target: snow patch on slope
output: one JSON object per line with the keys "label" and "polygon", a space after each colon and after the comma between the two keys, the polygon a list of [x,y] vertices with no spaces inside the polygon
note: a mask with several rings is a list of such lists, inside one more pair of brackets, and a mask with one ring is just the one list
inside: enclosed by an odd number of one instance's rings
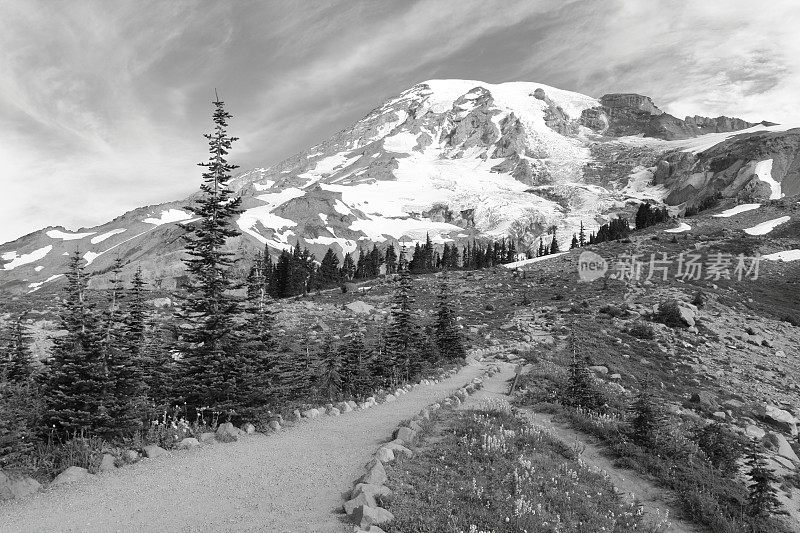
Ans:
{"label": "snow patch on slope", "polygon": [[793,249],[791,250],[787,250],[771,254],[763,255],[761,259],[765,259],[773,261],[784,261],[784,262],[800,260],[800,249]]}
{"label": "snow patch on slope", "polygon": [[58,230],[50,230],[46,232],[47,236],[54,239],[69,240],[78,240],[94,234],[96,232],[76,233],[68,233]]}
{"label": "snow patch on slope", "polygon": [[784,195],[781,190],[781,184],[772,177],[773,158],[756,163],[754,171],[759,180],[770,185],[771,191],[770,199],[781,199]]}
{"label": "snow patch on slope", "polygon": [[97,244],[113,236],[127,231],[124,227],[119,229],[115,229],[94,237],[89,241],[93,244]]}
{"label": "snow patch on slope", "polygon": [[52,276],[41,282],[32,282],[27,286],[33,290],[27,292],[30,293],[34,292],[40,289],[42,285],[53,281],[63,276],[63,274],[57,274]]}
{"label": "snow patch on slope", "polygon": [[686,231],[690,231],[692,229],[691,226],[685,223],[681,223],[677,228],[673,228],[665,230],[665,233],[681,233]]}
{"label": "snow patch on slope", "polygon": [[3,265],[4,270],[12,270],[17,267],[37,261],[44,258],[53,248],[52,244],[47,246],[40,248],[27,254],[17,255],[17,251],[7,252],[2,255],[2,260],[11,261]]}
{"label": "snow patch on slope", "polygon": [[791,217],[789,216],[784,216],[772,220],[766,221],[755,226],[750,228],[744,229],[745,232],[751,235],[764,235],[769,233],[776,227],[781,224],[785,223],[789,221]]}
{"label": "snow patch on slope", "polygon": [[185,221],[192,218],[190,214],[178,209],[163,210],[159,218],[150,217],[143,220],[144,223],[152,224],[158,226],[174,222]]}
{"label": "snow patch on slope", "polygon": [[712,215],[712,217],[723,218],[727,218],[747,211],[754,210],[762,206],[759,204],[755,203],[753,204],[741,204],[717,214]]}

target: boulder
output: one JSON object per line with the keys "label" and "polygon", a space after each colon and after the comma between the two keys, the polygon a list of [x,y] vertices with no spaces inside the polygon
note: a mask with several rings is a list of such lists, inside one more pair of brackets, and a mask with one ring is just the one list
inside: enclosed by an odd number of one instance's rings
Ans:
{"label": "boulder", "polygon": [[765,444],[772,449],[779,455],[795,462],[800,462],[800,460],[785,437],[781,433],[769,432],[765,438]]}
{"label": "boulder", "polygon": [[127,463],[134,463],[136,462],[141,458],[138,452],[134,450],[125,450],[122,454],[123,460]]}
{"label": "boulder", "polygon": [[721,411],[717,411],[713,413],[712,416],[716,419],[724,421],[726,418],[726,413]]}
{"label": "boulder", "polygon": [[387,448],[391,450],[396,458],[398,453],[401,453],[405,455],[409,458],[413,456],[413,452],[401,443],[394,441],[386,444],[382,448]]}
{"label": "boulder", "polygon": [[256,431],[255,427],[253,424],[248,422],[244,424],[241,428],[241,429],[244,433],[249,435],[255,433]]}
{"label": "boulder", "polygon": [[413,442],[415,435],[414,431],[408,427],[399,427],[395,432],[393,436],[394,438],[399,440],[406,444],[413,444]]}
{"label": "boulder", "polygon": [[[351,400],[346,402],[346,404],[352,409],[350,410],[355,410],[357,407],[357,403],[354,401]],[[344,410],[343,410],[342,412],[348,412]]]}
{"label": "boulder", "polygon": [[76,466],[71,466],[62,472],[51,482],[51,486],[55,486],[59,485],[72,483],[86,479],[88,479],[91,474],[89,474],[88,470],[84,468]]}
{"label": "boulder", "polygon": [[386,523],[394,519],[393,514],[389,511],[379,507],[360,506],[355,508],[351,516],[354,522],[361,527],[366,529],[371,532],[375,529],[369,526],[379,525]]}
{"label": "boulder", "polygon": [[382,496],[383,497],[391,495],[392,491],[384,485],[361,483],[357,483],[354,487],[351,493],[351,498],[356,496],[362,492],[369,494],[374,497]]}
{"label": "boulder", "polygon": [[183,439],[177,444],[176,449],[187,449],[194,448],[200,446],[199,440],[195,438],[188,437]]}
{"label": "boulder", "polygon": [[371,305],[359,300],[346,304],[345,307],[351,311],[357,314],[369,314],[373,312],[375,308]]}
{"label": "boulder", "polygon": [[700,404],[702,407],[709,408],[715,407],[717,404],[715,396],[711,393],[707,391],[699,391],[691,395],[690,402]]}
{"label": "boulder", "polygon": [[116,459],[112,454],[104,453],[102,457],[101,462],[98,468],[99,472],[108,472],[116,470]]}
{"label": "boulder", "polygon": [[146,446],[142,449],[144,455],[148,458],[155,458],[163,455],[167,453],[165,449],[153,444]]}
{"label": "boulder", "polygon": [[766,433],[765,431],[757,426],[751,424],[746,426],[744,431],[746,436],[752,439],[762,440],[765,437]]}
{"label": "boulder", "polygon": [[0,501],[16,499],[22,498],[35,493],[41,490],[41,484],[32,478],[24,476],[17,477],[7,475],[0,468]]}
{"label": "boulder", "polygon": [[275,431],[279,431],[281,430],[281,426],[277,420],[271,420],[268,425],[271,430]]}
{"label": "boulder", "polygon": [[593,366],[589,366],[588,369],[597,374],[600,374],[605,375],[609,373],[609,369],[605,366],[599,365],[595,365]]}
{"label": "boulder", "polygon": [[200,435],[199,439],[199,442],[204,444],[207,443],[211,442],[215,440],[215,433],[209,432],[205,432]]}
{"label": "boulder", "polygon": [[302,420],[302,416],[299,410],[295,409],[293,412],[293,416],[295,421],[299,421]]}
{"label": "boulder", "polygon": [[396,397],[395,396],[391,394],[387,394],[385,398],[385,402],[391,402],[395,401]]}
{"label": "boulder", "polygon": [[221,442],[232,442],[238,440],[239,436],[241,436],[243,432],[234,426],[231,422],[227,422],[219,425],[216,432],[216,439]]}
{"label": "boulder", "polygon": [[348,516],[352,515],[354,510],[359,506],[378,507],[377,503],[372,495],[367,493],[361,492],[346,502],[343,506],[345,512]]}
{"label": "boulder", "polygon": [[384,463],[389,463],[394,461],[395,457],[392,449],[385,446],[383,446],[376,451],[375,458]]}
{"label": "boulder", "polygon": [[302,414],[303,418],[310,419],[314,419],[319,418],[320,414],[319,410],[315,408],[311,408],[302,412]]}
{"label": "boulder", "polygon": [[370,403],[365,401],[359,405],[359,408],[363,410],[369,409],[373,405]]}
{"label": "boulder", "polygon": [[366,402],[371,404],[372,405],[377,405],[377,402],[374,396],[371,396],[365,399]]}
{"label": "boulder", "polygon": [[337,407],[342,414],[350,412],[352,412],[353,408],[348,402],[341,402],[337,404]]}
{"label": "boulder", "polygon": [[384,466],[380,460],[374,460],[369,463],[367,472],[359,479],[360,483],[383,485],[388,479]]}
{"label": "boulder", "polygon": [[798,436],[798,431],[797,427],[798,419],[789,412],[772,405],[768,404],[764,406],[764,411],[763,415],[765,419],[778,428],[794,437]]}
{"label": "boulder", "polygon": [[339,409],[335,407],[331,407],[327,412],[327,415],[332,416],[340,416],[341,413]]}

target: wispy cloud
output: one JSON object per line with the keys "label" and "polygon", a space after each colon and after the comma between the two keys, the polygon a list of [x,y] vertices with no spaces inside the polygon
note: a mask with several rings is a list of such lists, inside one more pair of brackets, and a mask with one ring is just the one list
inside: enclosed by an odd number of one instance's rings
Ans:
{"label": "wispy cloud", "polygon": [[774,0],[768,9],[756,9],[746,0],[667,0],[659,3],[624,1],[556,1],[417,0],[408,2],[340,1],[300,2],[104,1],[47,2],[5,0],[0,5],[0,145],[0,176],[5,190],[0,203],[0,242],[49,224],[74,227],[97,224],[136,206],[179,198],[195,189],[199,175],[194,163],[204,158],[205,143],[200,134],[208,128],[209,101],[217,87],[235,115],[231,130],[242,138],[233,155],[243,167],[268,165],[327,137],[405,88],[431,77],[458,77],[490,81],[531,80],[595,95],[618,91],[642,92],[674,114],[740,115],[747,119],[800,120],[800,41],[793,36],[800,20],[791,0]]}

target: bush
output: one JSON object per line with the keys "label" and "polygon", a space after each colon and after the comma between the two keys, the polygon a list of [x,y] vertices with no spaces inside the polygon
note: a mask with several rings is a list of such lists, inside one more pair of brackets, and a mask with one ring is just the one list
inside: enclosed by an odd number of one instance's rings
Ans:
{"label": "bush", "polygon": [[655,338],[655,332],[652,326],[643,322],[636,322],[628,328],[627,333],[632,336],[640,339],[647,340],[651,340]]}
{"label": "bush", "polygon": [[653,315],[653,319],[666,325],[673,328],[680,327],[686,327],[686,325],[681,317],[680,307],[677,300],[673,299],[659,303],[658,312]]}

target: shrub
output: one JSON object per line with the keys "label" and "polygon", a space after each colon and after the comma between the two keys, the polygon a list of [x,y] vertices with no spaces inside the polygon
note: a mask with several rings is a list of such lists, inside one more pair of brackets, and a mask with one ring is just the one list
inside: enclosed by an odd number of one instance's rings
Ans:
{"label": "shrub", "polygon": [[681,316],[678,300],[672,299],[660,303],[657,312],[653,315],[653,319],[666,325],[673,328],[686,326]]}
{"label": "shrub", "polygon": [[652,326],[648,324],[641,322],[636,322],[628,328],[627,333],[632,336],[641,339],[647,340],[651,340],[655,338],[655,332]]}

